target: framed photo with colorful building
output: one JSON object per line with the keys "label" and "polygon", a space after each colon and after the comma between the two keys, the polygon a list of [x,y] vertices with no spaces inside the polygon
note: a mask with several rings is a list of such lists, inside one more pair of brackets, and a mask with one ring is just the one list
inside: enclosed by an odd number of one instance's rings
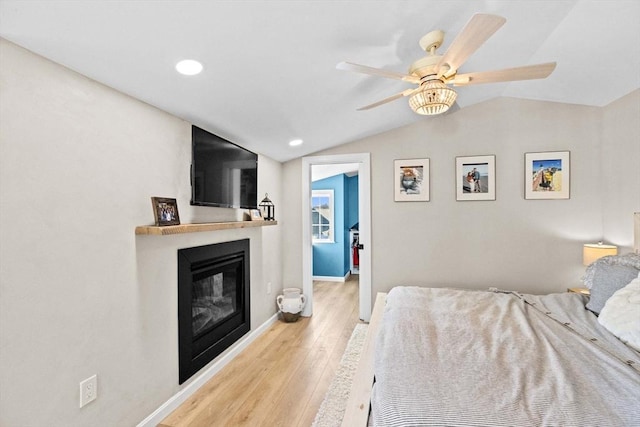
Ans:
{"label": "framed photo with colorful building", "polygon": [[525,199],[570,199],[570,151],[557,151],[550,152],[525,153]]}

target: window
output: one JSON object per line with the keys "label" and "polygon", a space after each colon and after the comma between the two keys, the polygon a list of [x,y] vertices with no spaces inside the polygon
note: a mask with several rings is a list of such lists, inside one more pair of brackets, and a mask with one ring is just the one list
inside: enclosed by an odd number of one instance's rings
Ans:
{"label": "window", "polygon": [[334,194],[333,190],[312,190],[312,235],[313,243],[334,243]]}

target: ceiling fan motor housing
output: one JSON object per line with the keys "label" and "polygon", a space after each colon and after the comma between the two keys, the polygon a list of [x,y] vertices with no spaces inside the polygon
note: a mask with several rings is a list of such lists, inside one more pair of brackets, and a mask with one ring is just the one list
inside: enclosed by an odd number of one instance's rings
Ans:
{"label": "ceiling fan motor housing", "polygon": [[436,66],[440,60],[442,56],[440,55],[430,55],[419,59],[412,64],[409,69],[409,74],[416,76],[422,79],[428,76],[435,75],[437,76],[439,70],[436,70]]}

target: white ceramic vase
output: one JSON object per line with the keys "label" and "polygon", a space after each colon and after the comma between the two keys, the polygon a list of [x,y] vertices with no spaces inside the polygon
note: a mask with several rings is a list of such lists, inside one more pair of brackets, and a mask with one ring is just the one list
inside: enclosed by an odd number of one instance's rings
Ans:
{"label": "white ceramic vase", "polygon": [[282,295],[279,295],[276,299],[277,304],[280,311],[283,315],[284,320],[288,322],[297,320],[301,311],[303,310],[306,302],[306,297],[302,294],[300,288],[285,288]]}

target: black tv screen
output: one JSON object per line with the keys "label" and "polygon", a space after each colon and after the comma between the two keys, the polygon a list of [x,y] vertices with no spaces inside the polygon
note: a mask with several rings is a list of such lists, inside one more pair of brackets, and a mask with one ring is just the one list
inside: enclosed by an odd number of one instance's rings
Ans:
{"label": "black tv screen", "polygon": [[231,142],[195,126],[192,126],[192,140],[191,205],[254,209],[258,208],[257,195],[257,173],[258,155]]}

